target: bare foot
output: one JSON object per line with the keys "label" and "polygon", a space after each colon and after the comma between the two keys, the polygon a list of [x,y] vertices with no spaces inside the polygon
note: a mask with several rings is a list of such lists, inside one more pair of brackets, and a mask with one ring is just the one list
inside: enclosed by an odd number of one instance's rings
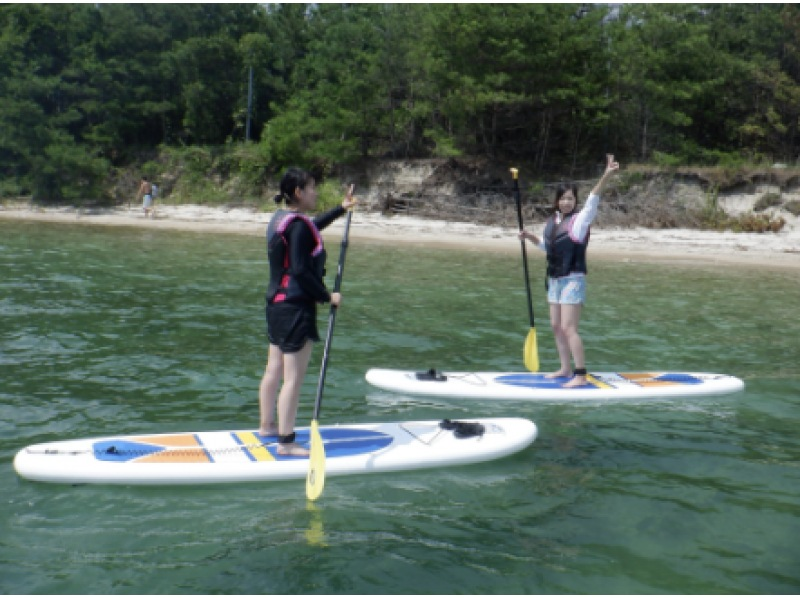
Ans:
{"label": "bare foot", "polygon": [[545,378],[550,379],[552,378],[569,377],[572,375],[572,372],[570,371],[559,370],[559,371],[545,375]]}
{"label": "bare foot", "polygon": [[587,380],[586,376],[580,375],[576,375],[568,382],[562,385],[562,388],[573,388],[583,386],[587,384]]}
{"label": "bare foot", "polygon": [[270,436],[277,436],[279,433],[277,426],[268,426],[264,427],[260,427],[258,434],[265,437]]}
{"label": "bare foot", "polygon": [[277,452],[279,455],[286,456],[305,457],[310,455],[310,451],[304,447],[296,443],[292,443],[282,444],[278,443]]}

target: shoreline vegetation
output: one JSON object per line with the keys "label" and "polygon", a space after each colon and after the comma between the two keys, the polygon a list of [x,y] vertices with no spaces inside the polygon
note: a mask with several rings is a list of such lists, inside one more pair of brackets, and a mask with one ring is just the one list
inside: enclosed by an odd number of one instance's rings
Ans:
{"label": "shoreline vegetation", "polygon": [[[615,176],[604,193],[598,217],[592,228],[591,258],[617,261],[800,269],[800,169],[779,165],[731,169],[665,169],[654,166],[632,165]],[[519,253],[516,214],[510,192],[508,171],[491,159],[465,157],[421,160],[375,160],[340,168],[321,182],[318,208],[322,211],[342,201],[342,181],[355,182],[359,205],[353,217],[352,239],[381,243],[449,247],[465,250]],[[189,173],[184,164],[166,161],[139,165],[160,188],[154,219],[145,219],[140,202],[135,196],[139,178],[132,168],[117,170],[112,203],[94,202],[51,204],[26,198],[0,200],[0,219],[135,227],[262,236],[276,204],[271,200],[275,186],[265,180],[247,185],[235,172],[223,173],[213,161]],[[524,220],[528,229],[540,230],[551,208],[552,184],[526,175],[528,168],[522,170]],[[335,222],[325,234],[335,239],[341,227]],[[593,180],[577,181],[583,194]],[[532,261],[545,258],[534,250],[529,256]]]}
{"label": "shoreline vegetation", "polygon": [[[520,168],[520,178],[539,188],[562,180],[597,180],[606,152],[613,153],[626,169],[637,161],[679,174],[684,167],[721,172],[702,175],[712,205],[716,189],[725,190],[727,173],[782,166],[796,187],[800,149],[800,9],[796,4],[317,4],[11,4],[0,5],[0,38],[4,50],[0,94],[0,198],[32,197],[38,203],[124,202],[142,174],[151,178],[177,203],[266,202],[264,192],[286,167],[298,165],[314,173],[320,183],[363,161],[457,159],[478,155],[504,166],[500,179],[487,169],[454,168],[454,173],[487,176],[484,189],[508,178],[508,166]],[[712,228],[740,225],[719,220],[710,209]],[[759,217],[740,224],[748,229],[768,225]]]}
{"label": "shoreline vegetation", "polygon": [[[653,229],[638,227],[624,228],[608,226],[593,226],[590,258],[627,263],[659,263],[702,266],[775,268],[800,271],[800,229],[793,218],[779,233],[764,233],[698,230],[685,228]],[[162,230],[236,234],[262,236],[272,213],[249,207],[217,207],[185,204],[181,205],[157,204],[154,218],[145,219],[141,207],[137,205],[106,208],[46,207],[23,203],[6,202],[0,205],[0,220],[105,226],[135,227]],[[357,209],[354,214],[350,236],[353,241],[449,248],[467,251],[493,251],[517,254],[519,250],[516,226],[497,226],[402,215],[387,215],[367,209]],[[341,223],[335,223],[325,231],[330,244],[341,235]],[[543,223],[537,219],[528,226],[538,229]],[[544,259],[534,251],[529,260]]]}
{"label": "shoreline vegetation", "polygon": [[[549,212],[554,184],[577,180],[583,192],[601,176],[607,151],[614,154],[624,169],[607,188],[594,227],[592,254],[639,252],[654,256],[689,254],[697,263],[714,259],[770,265],[797,260],[796,222],[800,214],[800,8],[793,4],[258,4],[155,4],[8,4],[0,7],[0,34],[4,50],[0,112],[0,212],[56,217],[67,206],[65,219],[100,223],[105,218],[145,226],[200,226],[185,214],[209,206],[216,229],[244,230],[244,222],[223,224],[237,209],[257,215],[271,212],[276,179],[287,166],[300,166],[313,173],[319,184],[321,210],[341,201],[341,182],[354,182],[362,203],[354,223],[378,241],[457,244],[514,251],[514,212],[508,167],[519,168],[524,221],[534,227]],[[143,176],[159,186],[159,219],[143,224],[134,197]],[[14,203],[30,198],[31,205],[17,210]]]}

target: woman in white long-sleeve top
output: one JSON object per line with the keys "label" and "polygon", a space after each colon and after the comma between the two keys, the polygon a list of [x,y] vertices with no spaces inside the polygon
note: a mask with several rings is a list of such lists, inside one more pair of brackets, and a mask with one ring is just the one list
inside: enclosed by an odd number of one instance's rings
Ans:
{"label": "woman in white long-sleeve top", "polygon": [[[578,327],[582,309],[586,296],[586,279],[587,269],[586,256],[590,235],[590,226],[596,215],[602,190],[609,177],[620,168],[614,160],[614,155],[608,154],[606,171],[590,193],[585,206],[577,212],[577,185],[560,185],[556,192],[553,215],[548,219],[542,238],[526,230],[519,232],[519,238],[529,240],[547,253],[548,301],[550,308],[550,317],[561,365],[558,371],[548,375],[548,377],[573,377],[564,386],[569,388],[587,384],[583,342],[578,332]],[[571,367],[571,357],[575,365],[574,371]]]}

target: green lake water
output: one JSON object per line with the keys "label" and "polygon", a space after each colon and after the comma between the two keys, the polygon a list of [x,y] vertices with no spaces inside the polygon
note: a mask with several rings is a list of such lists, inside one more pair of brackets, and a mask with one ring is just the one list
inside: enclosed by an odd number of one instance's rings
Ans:
{"label": "green lake water", "polygon": [[[732,396],[654,401],[566,404],[412,398],[372,389],[363,378],[368,367],[521,371],[523,342],[529,329],[519,256],[473,251],[381,246],[351,239],[321,418],[321,424],[516,415],[536,421],[540,437],[525,451],[495,462],[449,469],[329,478],[322,498],[312,508],[305,500],[305,481],[192,487],[71,486],[34,483],[17,478],[11,463],[17,451],[32,443],[90,436],[256,427],[257,391],[266,353],[263,300],[267,270],[262,237],[0,221],[0,594],[280,593],[371,594],[531,593],[800,593],[800,282],[797,271],[591,261],[588,302],[581,327],[590,368],[598,370],[664,369],[729,373],[745,379],[746,391]],[[530,256],[542,370],[558,366],[544,300],[541,255]],[[311,418],[322,347],[316,347],[297,420],[305,426]],[[339,248],[336,238],[329,242],[329,274],[333,275]]]}

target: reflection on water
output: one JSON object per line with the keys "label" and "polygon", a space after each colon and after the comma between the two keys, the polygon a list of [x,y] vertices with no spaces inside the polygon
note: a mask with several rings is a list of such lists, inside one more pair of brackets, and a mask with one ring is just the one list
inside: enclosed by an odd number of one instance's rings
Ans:
{"label": "reflection on water", "polygon": [[[795,313],[800,279],[785,272],[593,262],[582,331],[590,367],[599,370],[665,369],[732,373],[746,379],[746,391],[729,397],[579,404],[501,402],[407,397],[370,388],[363,379],[367,368],[521,371],[523,345],[529,326],[518,256],[351,243],[320,423],[515,416],[533,418],[541,434],[529,449],[500,461],[450,469],[332,478],[319,502],[307,504],[303,482],[176,488],[75,487],[29,483],[16,477],[10,464],[17,450],[34,442],[97,435],[256,427],[258,386],[266,354],[263,313],[266,266],[262,238],[21,223],[0,223],[0,473],[7,489],[0,507],[0,590],[4,593],[283,593],[796,593],[799,589],[800,440],[799,323]],[[532,256],[531,267],[542,370],[558,366],[540,280],[542,263]],[[299,421],[310,421],[321,353],[317,347],[304,389]]]}
{"label": "reflection on water", "polygon": [[317,507],[313,501],[307,501],[307,510],[309,514],[308,528],[305,532],[305,538],[309,545],[315,547],[327,547],[328,545],[325,540],[325,535],[323,521],[323,515],[322,510]]}

